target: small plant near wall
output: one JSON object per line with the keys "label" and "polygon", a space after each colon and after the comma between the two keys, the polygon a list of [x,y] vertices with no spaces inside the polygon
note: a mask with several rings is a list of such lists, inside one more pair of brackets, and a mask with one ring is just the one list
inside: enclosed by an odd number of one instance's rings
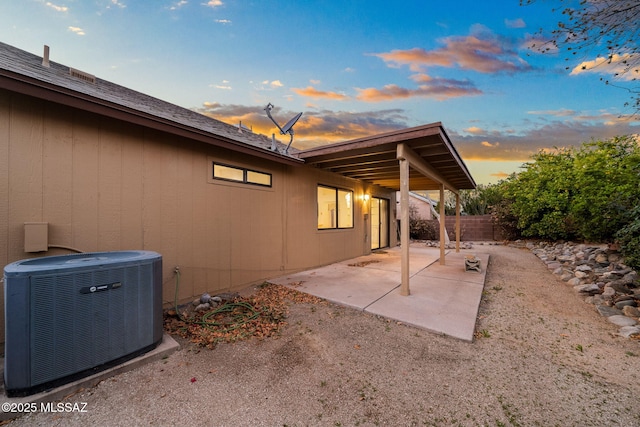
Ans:
{"label": "small plant near wall", "polygon": [[436,229],[434,225],[432,220],[426,220],[419,217],[417,208],[411,205],[409,207],[409,231],[411,239],[434,240],[436,239]]}

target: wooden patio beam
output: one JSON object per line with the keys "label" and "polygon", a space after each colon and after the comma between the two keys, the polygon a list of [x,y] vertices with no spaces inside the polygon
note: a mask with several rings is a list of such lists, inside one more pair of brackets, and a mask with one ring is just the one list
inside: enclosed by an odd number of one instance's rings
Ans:
{"label": "wooden patio beam", "polygon": [[428,178],[440,183],[449,190],[458,195],[458,189],[450,183],[428,164],[408,146],[402,143],[397,145],[397,159],[406,159],[413,168]]}

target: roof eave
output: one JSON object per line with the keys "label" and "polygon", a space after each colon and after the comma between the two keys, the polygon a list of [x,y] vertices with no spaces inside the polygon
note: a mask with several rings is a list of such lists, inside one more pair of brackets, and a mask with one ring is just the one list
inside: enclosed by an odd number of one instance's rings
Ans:
{"label": "roof eave", "polygon": [[[368,155],[382,149],[388,154],[393,153],[390,159],[396,159],[396,148],[404,142],[426,138],[435,138],[444,146],[451,159],[457,166],[460,176],[454,180],[461,183],[454,186],[458,189],[471,189],[476,188],[476,184],[469,171],[454,147],[441,122],[437,122],[410,128],[402,129],[381,134],[374,135],[343,142],[311,148],[297,153],[299,157],[312,164],[317,164],[321,169],[334,158],[342,153],[348,153],[353,158],[358,158],[363,155]],[[419,188],[426,190],[432,188]]]}
{"label": "roof eave", "polygon": [[212,145],[231,149],[235,151],[278,162],[291,165],[299,165],[305,162],[301,159],[283,155],[279,153],[259,148],[219,135],[214,134],[178,123],[137,110],[48,83],[0,68],[0,88],[37,98],[94,113],[179,136],[195,140]]}

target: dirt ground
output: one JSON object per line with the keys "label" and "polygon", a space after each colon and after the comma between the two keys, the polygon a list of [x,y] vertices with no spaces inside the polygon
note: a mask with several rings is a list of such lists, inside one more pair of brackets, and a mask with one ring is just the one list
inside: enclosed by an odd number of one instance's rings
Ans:
{"label": "dirt ground", "polygon": [[36,413],[15,420],[11,426],[161,425],[228,426],[640,426],[640,342],[616,336],[617,328],[605,320],[569,286],[558,279],[528,250],[505,246],[476,246],[473,251],[490,253],[485,289],[479,312],[475,340],[472,344],[329,303],[291,305],[287,325],[278,337],[218,345],[214,350],[202,349],[182,340],[183,347],[168,358],[104,381],[96,387],[68,397],[65,402],[87,404],[85,413]]}

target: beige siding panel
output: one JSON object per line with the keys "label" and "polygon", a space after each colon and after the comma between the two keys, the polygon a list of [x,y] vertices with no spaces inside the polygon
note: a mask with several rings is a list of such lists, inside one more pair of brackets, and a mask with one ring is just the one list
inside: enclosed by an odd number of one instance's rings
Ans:
{"label": "beige siding panel", "polygon": [[122,172],[120,204],[121,209],[120,216],[121,249],[139,250],[143,248],[143,163],[143,133],[141,129],[136,127],[130,127],[128,132],[124,133],[122,143]]}
{"label": "beige siding panel", "polygon": [[[192,144],[186,141],[180,144],[184,149],[177,152],[176,157],[176,185],[175,204],[177,221],[176,228],[177,232],[176,237],[177,257],[170,269],[171,275],[175,266],[191,264],[194,254],[194,223],[193,219],[194,205],[194,184],[193,175],[195,166],[194,163],[194,153],[192,148]],[[184,272],[189,284],[188,291],[187,297],[203,293],[203,290],[195,288],[196,282],[191,269],[186,269]]]}
{"label": "beige siding panel", "polygon": [[[10,246],[8,240],[9,189],[9,141],[10,119],[10,101],[11,97],[6,91],[0,90],[0,267],[4,268],[5,265],[9,263],[9,254]],[[0,285],[0,341],[4,342],[4,280]]]}
{"label": "beige siding panel", "polygon": [[43,220],[49,223],[49,244],[54,245],[71,247],[73,243],[73,213],[72,209],[73,199],[73,194],[70,190],[73,185],[73,133],[72,116],[69,110],[57,108],[47,105],[45,116],[43,153],[44,158],[43,167],[43,187],[44,191],[43,198],[44,209]]}
{"label": "beige siding panel", "polygon": [[265,253],[260,258],[260,266],[269,277],[276,275],[282,271],[284,267],[282,254],[285,250],[284,245],[284,237],[286,230],[283,226],[283,219],[285,216],[285,207],[282,202],[286,199],[284,191],[284,179],[282,171],[283,167],[279,167],[273,171],[275,193],[264,193],[264,196],[269,198],[269,210],[253,209],[259,214],[262,221],[261,229],[256,232],[260,239],[257,239],[259,246],[264,248]]}
{"label": "beige siding panel", "polygon": [[26,98],[17,98],[11,113],[10,123],[9,172],[9,192],[8,239],[11,249],[10,257],[12,261],[26,257],[24,251],[24,222],[38,222],[43,220],[42,211],[43,189],[42,185],[43,137],[43,117],[41,104]]}
{"label": "beige siding panel", "polygon": [[73,230],[73,246],[84,252],[93,252],[99,250],[98,222],[99,196],[99,154],[100,124],[97,118],[88,114],[77,114],[74,128],[73,167],[73,182],[72,186],[73,200],[72,208]]}
{"label": "beige siding panel", "polygon": [[[179,209],[177,196],[178,150],[176,146],[172,146],[166,139],[157,134],[153,134],[153,141],[159,141],[159,143],[152,143],[147,134],[144,149],[144,221],[144,249],[156,251],[163,256],[163,277],[168,278],[173,276],[173,272],[178,259],[177,236],[180,231],[177,226],[183,226],[183,215],[179,220],[178,215]],[[180,300],[190,298],[191,291],[190,286],[181,286],[179,296]],[[175,287],[172,282],[165,281],[162,294],[174,293]]]}
{"label": "beige siding panel", "polygon": [[181,269],[189,271],[191,275],[192,286],[195,296],[213,290],[209,283],[207,268],[208,262],[208,245],[210,240],[207,232],[209,219],[210,220],[207,208],[207,194],[208,186],[207,182],[208,174],[208,166],[207,153],[203,150],[198,150],[195,146],[190,165],[191,171],[189,175],[191,181],[190,185],[193,190],[192,200],[191,227],[192,237],[191,235],[192,255],[190,259],[182,259],[180,263]]}
{"label": "beige siding panel", "polygon": [[229,289],[231,286],[231,244],[232,232],[231,228],[232,220],[227,213],[232,211],[229,206],[233,201],[233,191],[230,191],[230,187],[210,184],[207,198],[208,210],[210,219],[207,225],[207,229],[206,233],[209,238],[206,247],[208,254],[208,259],[205,265],[207,272],[207,280],[209,285],[214,289]]}
{"label": "beige siding panel", "polygon": [[286,243],[287,249],[285,271],[295,271],[306,267],[312,259],[313,266],[321,264],[315,262],[320,254],[320,247],[317,242],[318,237],[317,228],[317,187],[318,179],[317,172],[300,167],[291,167],[289,178],[287,182],[286,207],[287,211],[286,218]]}
{"label": "beige siding panel", "polygon": [[162,229],[161,218],[162,214],[159,210],[161,205],[161,180],[164,172],[162,170],[162,158],[161,154],[151,141],[145,140],[143,151],[143,164],[142,168],[143,172],[143,212],[142,216],[143,232],[143,245],[145,250],[152,250],[160,252],[162,239],[161,233]]}
{"label": "beige siding panel", "polygon": [[234,231],[227,237],[230,243],[230,254],[231,284],[246,283],[251,275],[251,269],[255,266],[258,261],[258,254],[255,249],[251,247],[252,236],[259,227],[255,222],[258,222],[254,215],[251,215],[251,198],[254,196],[253,191],[239,188],[234,191],[235,197],[228,190],[228,198],[229,202],[227,210],[227,214],[231,219],[229,229]]}
{"label": "beige siding panel", "polygon": [[6,149],[6,166],[2,169],[6,178],[3,185],[6,190],[6,213],[2,222],[6,224],[3,231],[4,239],[8,247],[5,264],[26,258],[31,255],[24,252],[24,222],[43,221],[43,109],[41,104],[28,98],[16,97],[8,97],[12,104],[4,118],[8,121],[2,144]]}
{"label": "beige siding panel", "polygon": [[121,203],[122,181],[122,140],[119,122],[102,128],[100,133],[98,167],[98,247],[100,251],[112,251],[122,249],[121,238]]}
{"label": "beige siding panel", "polygon": [[[163,172],[160,180],[154,184],[161,186],[159,193],[160,194],[161,232],[162,239],[159,251],[167,255],[168,260],[177,260],[179,257],[179,249],[177,245],[178,237],[182,231],[185,224],[185,216],[179,201],[179,193],[188,189],[179,189],[178,184],[179,168],[179,164],[178,160],[180,151],[176,145],[177,141],[166,138],[162,138],[160,144],[162,159],[160,170]],[[171,267],[167,266],[165,271],[173,271]]]}
{"label": "beige siding panel", "polygon": [[10,125],[11,109],[10,104],[11,96],[5,90],[0,90],[0,265],[3,266],[9,263],[9,254],[10,246],[8,240],[8,236],[9,194],[9,167]]}
{"label": "beige siding panel", "polygon": [[233,206],[234,213],[229,214],[234,218],[231,227],[234,231],[231,242],[232,270],[233,274],[232,279],[233,284],[246,284],[261,278],[265,277],[265,273],[278,271],[280,262],[279,258],[273,255],[281,250],[281,236],[279,224],[275,220],[281,215],[278,195],[273,191],[264,191],[248,187],[244,189],[237,189],[238,196]]}

